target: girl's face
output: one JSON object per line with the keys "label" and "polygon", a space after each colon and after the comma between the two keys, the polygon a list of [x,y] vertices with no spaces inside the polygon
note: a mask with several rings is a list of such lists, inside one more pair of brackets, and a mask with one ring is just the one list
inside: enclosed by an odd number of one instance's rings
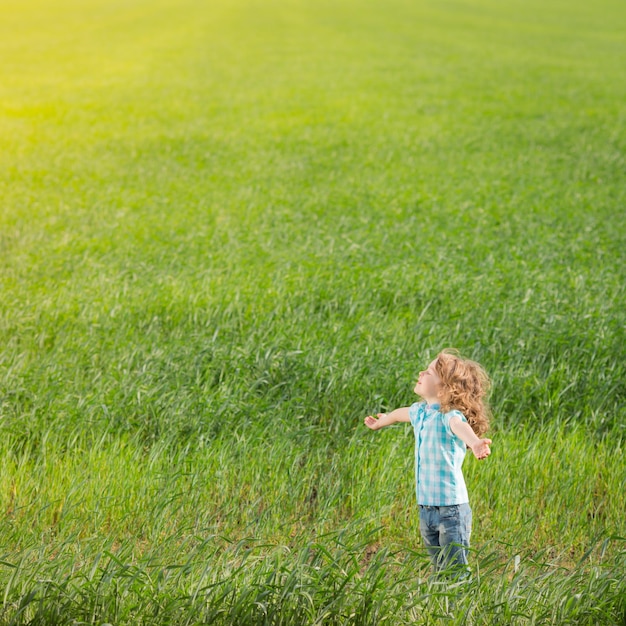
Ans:
{"label": "girl's face", "polygon": [[441,381],[435,370],[436,359],[429,364],[428,368],[420,373],[416,384],[414,390],[415,393],[420,396],[430,404],[438,402],[438,394],[440,389]]}

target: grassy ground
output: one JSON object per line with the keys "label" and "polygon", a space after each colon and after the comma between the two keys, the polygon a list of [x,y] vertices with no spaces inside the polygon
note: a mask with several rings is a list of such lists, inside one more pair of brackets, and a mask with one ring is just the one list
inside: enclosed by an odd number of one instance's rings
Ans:
{"label": "grassy ground", "polygon": [[[0,624],[264,624],[543,623],[618,624],[626,622],[625,429],[625,238],[626,12],[620,2],[370,1],[283,1],[27,2],[0,5],[0,513]],[[375,434],[361,426],[365,414],[411,403],[414,377],[440,348],[452,345],[483,363],[494,379],[493,455],[485,463],[467,459],[465,469],[474,511],[473,581],[460,588],[433,585],[420,541],[412,475],[412,433],[400,426]]]}

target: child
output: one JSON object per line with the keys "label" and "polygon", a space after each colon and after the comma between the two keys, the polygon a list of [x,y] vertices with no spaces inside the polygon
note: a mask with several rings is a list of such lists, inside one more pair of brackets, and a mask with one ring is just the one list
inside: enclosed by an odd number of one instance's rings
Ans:
{"label": "child", "polygon": [[413,425],[415,437],[415,455],[416,487],[420,521],[420,532],[431,558],[435,573],[451,570],[462,578],[468,574],[467,557],[470,541],[472,515],[462,469],[467,446],[478,459],[485,459],[490,453],[491,439],[480,438],[488,428],[489,409],[484,398],[491,384],[484,370],[478,363],[462,358],[455,351],[443,350],[420,375],[413,391],[424,400],[411,406],[397,409],[387,414],[379,413],[377,417],[369,416],[363,421],[372,431],[399,422],[409,422]]}

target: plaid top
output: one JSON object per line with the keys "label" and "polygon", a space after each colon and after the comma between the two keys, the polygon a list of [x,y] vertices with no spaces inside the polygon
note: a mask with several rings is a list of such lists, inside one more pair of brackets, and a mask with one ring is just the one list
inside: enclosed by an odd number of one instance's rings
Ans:
{"label": "plaid top", "polygon": [[466,444],[453,433],[450,427],[450,420],[454,415],[463,421],[467,421],[464,415],[456,410],[441,414],[439,404],[429,405],[424,401],[412,405],[409,410],[410,421],[414,428],[415,440],[415,458],[417,503],[426,506],[447,506],[468,503],[469,499],[462,471],[462,465],[466,451]]}

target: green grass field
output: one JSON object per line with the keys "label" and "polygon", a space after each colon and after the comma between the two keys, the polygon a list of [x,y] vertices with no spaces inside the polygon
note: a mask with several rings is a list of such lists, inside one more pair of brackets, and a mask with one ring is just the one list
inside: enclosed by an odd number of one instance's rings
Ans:
{"label": "green grass field", "polygon": [[[616,0],[440,0],[58,0],[0,3],[0,625],[175,625],[626,624],[626,6]],[[419,532],[413,480],[413,434],[403,425],[372,434],[361,422],[370,413],[410,404],[415,376],[441,348],[450,346],[481,362],[493,377],[493,453],[488,460],[464,462],[474,517],[471,582],[458,587],[432,584]]]}

